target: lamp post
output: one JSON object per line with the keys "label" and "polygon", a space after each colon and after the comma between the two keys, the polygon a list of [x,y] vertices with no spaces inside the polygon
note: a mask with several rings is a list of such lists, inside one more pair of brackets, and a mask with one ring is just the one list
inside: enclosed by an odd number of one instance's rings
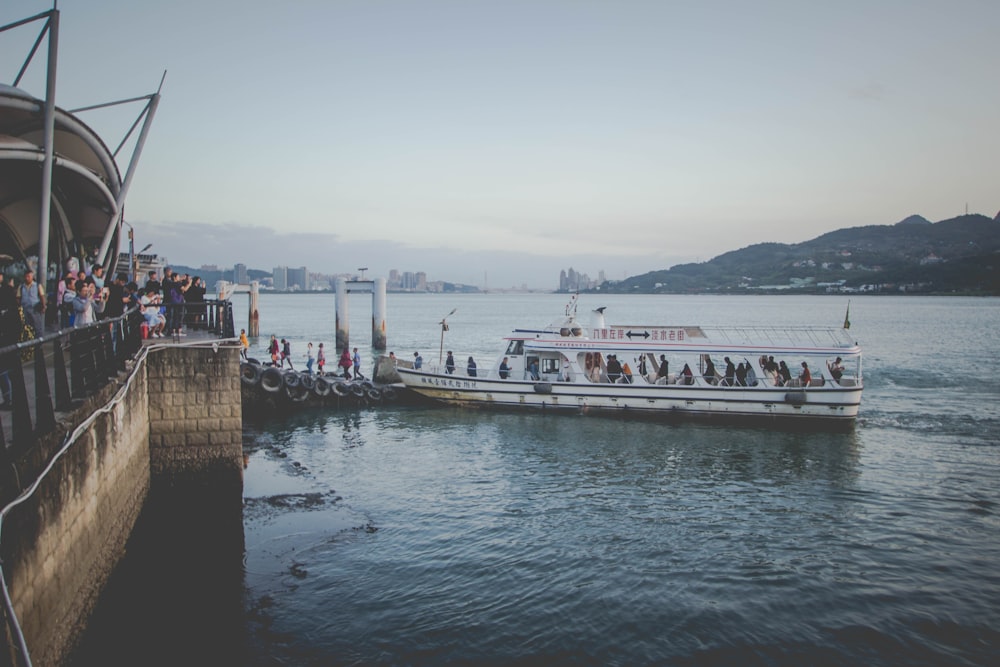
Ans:
{"label": "lamp post", "polygon": [[455,308],[443,318],[440,323],[441,327],[441,335],[439,353],[439,367],[443,361],[443,344],[444,334],[449,328],[446,322],[447,317],[449,317],[457,311],[457,308]]}
{"label": "lamp post", "polygon": [[365,278],[364,272],[368,270],[368,267],[359,267],[358,270],[360,272],[361,276],[360,275],[360,280],[364,282]]}

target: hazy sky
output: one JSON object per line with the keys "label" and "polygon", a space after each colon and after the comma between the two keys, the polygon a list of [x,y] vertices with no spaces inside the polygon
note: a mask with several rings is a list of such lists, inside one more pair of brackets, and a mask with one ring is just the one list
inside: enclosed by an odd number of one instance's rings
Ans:
{"label": "hazy sky", "polygon": [[[996,161],[1000,148],[996,36],[1000,12],[997,0],[787,2],[334,0],[259,2],[255,0],[62,0],[57,104],[67,109],[152,93],[167,69],[162,99],[125,211],[138,240],[179,264],[243,262],[257,269],[289,264],[331,273],[367,266],[371,277],[391,269],[426,271],[430,279],[555,288],[561,267],[616,278],[699,260],[762,241],[799,242],[842,227],[893,223],[915,212],[935,222],[969,210],[994,216],[1000,204]],[[11,82],[39,30],[35,24],[0,35],[3,82]],[[141,108],[83,113],[82,117],[115,147]],[[4,25],[51,8],[41,0],[4,0],[0,20]],[[38,58],[22,87],[41,97],[44,60]]]}

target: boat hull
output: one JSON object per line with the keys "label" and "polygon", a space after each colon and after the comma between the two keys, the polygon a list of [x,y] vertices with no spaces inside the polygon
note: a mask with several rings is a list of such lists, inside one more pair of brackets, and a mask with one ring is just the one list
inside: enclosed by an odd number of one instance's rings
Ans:
{"label": "boat hull", "polygon": [[407,388],[428,399],[452,405],[507,410],[536,410],[674,421],[701,421],[715,423],[755,423],[799,429],[850,430],[854,426],[861,401],[862,387],[775,387],[762,384],[752,387],[658,385],[600,384],[564,382],[538,382],[465,377],[401,368],[398,372]]}

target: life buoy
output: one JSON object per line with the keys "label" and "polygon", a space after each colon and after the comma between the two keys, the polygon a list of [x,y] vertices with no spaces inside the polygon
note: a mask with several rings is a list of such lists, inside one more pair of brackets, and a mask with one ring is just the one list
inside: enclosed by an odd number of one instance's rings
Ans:
{"label": "life buoy", "polygon": [[285,386],[291,388],[295,388],[301,386],[301,377],[297,372],[293,371],[289,371],[284,373],[283,379]]}
{"label": "life buoy", "polygon": [[369,400],[377,402],[377,401],[381,400],[381,393],[378,388],[373,387],[366,390],[366,394]]}
{"label": "life buoy", "polygon": [[283,379],[281,371],[274,367],[266,367],[261,374],[260,384],[261,388],[269,392],[277,392],[283,385]]}
{"label": "life buoy", "polygon": [[256,386],[261,380],[261,366],[249,363],[240,363],[241,382],[248,387]]}
{"label": "life buoy", "polygon": [[316,379],[311,375],[306,374],[300,377],[300,382],[302,387],[307,390],[311,390],[315,387]]}
{"label": "life buoy", "polygon": [[359,398],[363,398],[365,396],[366,392],[365,388],[359,384],[353,384],[350,388],[350,393]]}
{"label": "life buoy", "polygon": [[349,385],[341,381],[337,381],[339,382],[335,382],[331,389],[333,393],[340,397],[346,397],[350,392]]}
{"label": "life buoy", "polygon": [[327,397],[331,392],[331,387],[329,382],[323,378],[320,377],[316,379],[313,390],[316,395],[320,397]]}
{"label": "life buoy", "polygon": [[546,394],[550,394],[552,391],[552,387],[551,383],[545,382],[537,382],[533,384],[533,388],[536,393]]}

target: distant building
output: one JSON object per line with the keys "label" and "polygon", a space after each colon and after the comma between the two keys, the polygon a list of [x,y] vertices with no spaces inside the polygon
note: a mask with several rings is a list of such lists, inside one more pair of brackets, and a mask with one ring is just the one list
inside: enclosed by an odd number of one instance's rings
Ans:
{"label": "distant building", "polygon": [[286,268],[287,284],[287,290],[309,291],[310,287],[309,274],[305,266],[297,268]]}
{"label": "distant building", "polygon": [[274,289],[278,291],[284,291],[288,290],[288,271],[287,267],[282,266],[273,268],[273,277]]}
{"label": "distant building", "polygon": [[234,267],[234,283],[241,285],[248,285],[249,281],[246,264],[238,263]]}

